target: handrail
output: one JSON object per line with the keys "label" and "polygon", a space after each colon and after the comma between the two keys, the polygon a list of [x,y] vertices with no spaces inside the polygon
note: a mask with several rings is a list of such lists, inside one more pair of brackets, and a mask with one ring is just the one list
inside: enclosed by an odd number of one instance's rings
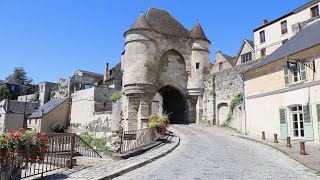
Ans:
{"label": "handrail", "polygon": [[81,142],[85,145],[87,146],[85,147],[87,147],[91,150],[92,150],[94,155],[99,158],[102,158],[102,156],[94,149],[86,142],[79,136],[76,134],[75,133],[76,140],[80,141]]}

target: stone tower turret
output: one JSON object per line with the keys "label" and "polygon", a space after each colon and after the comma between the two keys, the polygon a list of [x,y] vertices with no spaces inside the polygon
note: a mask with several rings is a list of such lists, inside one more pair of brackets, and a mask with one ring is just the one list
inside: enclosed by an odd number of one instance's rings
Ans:
{"label": "stone tower turret", "polygon": [[196,96],[197,98],[196,109],[196,122],[198,122],[202,119],[203,109],[203,90],[204,88],[203,77],[205,74],[207,69],[209,69],[210,63],[209,56],[210,54],[209,47],[211,43],[207,38],[200,24],[197,19],[197,21],[190,33],[193,40],[193,43],[191,49],[191,69],[189,78],[188,83],[188,89],[190,96]]}
{"label": "stone tower turret", "polygon": [[123,75],[123,88],[127,104],[126,104],[128,111],[123,113],[126,120],[125,129],[135,129],[139,128],[144,123],[140,121],[147,121],[148,117],[141,117],[141,116],[150,114],[151,109],[151,105],[152,99],[151,100],[148,98],[153,98],[156,87],[155,88],[156,78],[156,74],[155,74],[157,66],[156,55],[156,45],[154,39],[154,32],[151,28],[145,16],[141,13],[137,20],[134,23],[128,31],[124,33],[125,39],[125,49],[124,53],[122,57]]}
{"label": "stone tower turret", "polygon": [[209,68],[210,64],[209,56],[210,54],[209,47],[211,43],[207,38],[200,24],[197,19],[197,21],[190,33],[192,38],[193,38],[193,43],[191,49],[191,69],[188,84],[188,88],[190,95],[201,95],[203,90],[203,75],[205,74],[205,70]]}

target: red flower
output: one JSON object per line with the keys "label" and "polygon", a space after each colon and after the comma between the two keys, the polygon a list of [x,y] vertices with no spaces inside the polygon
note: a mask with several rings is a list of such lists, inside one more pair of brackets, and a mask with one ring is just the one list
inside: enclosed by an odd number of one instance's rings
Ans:
{"label": "red flower", "polygon": [[38,137],[41,137],[42,135],[41,131],[40,133],[39,131],[37,134]]}
{"label": "red flower", "polygon": [[21,167],[22,171],[23,170],[27,168],[24,166]]}
{"label": "red flower", "polygon": [[13,130],[11,129],[10,128],[9,133],[13,133]]}
{"label": "red flower", "polygon": [[44,160],[44,157],[40,157],[39,160],[42,161]]}

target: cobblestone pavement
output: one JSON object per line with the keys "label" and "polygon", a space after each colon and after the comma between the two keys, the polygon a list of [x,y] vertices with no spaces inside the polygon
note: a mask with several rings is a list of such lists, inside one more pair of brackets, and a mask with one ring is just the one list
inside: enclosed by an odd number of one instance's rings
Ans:
{"label": "cobblestone pavement", "polygon": [[280,152],[268,146],[229,135],[218,131],[214,131],[214,128],[203,128],[196,126],[188,125],[174,125],[170,127],[176,134],[180,135],[181,141],[179,146],[171,153],[147,165],[116,178],[120,180],[131,179],[147,180],[160,179],[170,180],[183,179],[318,179],[314,172]]}

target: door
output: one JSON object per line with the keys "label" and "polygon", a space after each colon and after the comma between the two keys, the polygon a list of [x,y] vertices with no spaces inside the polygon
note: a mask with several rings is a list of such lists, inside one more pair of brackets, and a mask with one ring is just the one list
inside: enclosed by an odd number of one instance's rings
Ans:
{"label": "door", "polygon": [[292,126],[292,137],[295,138],[304,138],[304,133],[305,135],[304,128],[304,124],[303,117],[302,106],[296,106],[291,108],[292,120],[291,124]]}

